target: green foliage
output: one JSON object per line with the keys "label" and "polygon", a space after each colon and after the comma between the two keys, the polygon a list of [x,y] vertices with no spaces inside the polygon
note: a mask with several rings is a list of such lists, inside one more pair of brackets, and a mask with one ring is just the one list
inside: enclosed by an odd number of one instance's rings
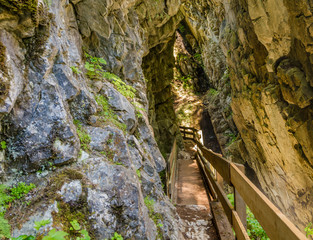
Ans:
{"label": "green foliage", "polygon": [[46,226],[46,225],[51,223],[51,221],[49,220],[43,220],[35,222],[35,226],[34,229],[36,229],[38,231],[41,227]]}
{"label": "green foliage", "polygon": [[41,239],[44,240],[66,240],[65,237],[66,236],[68,236],[68,233],[62,231],[58,231],[55,229],[53,229],[49,231],[48,236],[45,236]]}
{"label": "green foliage", "polygon": [[216,90],[212,88],[210,88],[208,94],[208,96],[216,96],[219,92]]}
{"label": "green foliage", "polygon": [[33,189],[36,187],[33,183],[28,185],[23,182],[19,182],[16,187],[14,187],[10,188],[3,184],[0,185],[0,238],[5,237],[9,238],[10,236],[10,228],[11,228],[8,222],[4,217],[4,215],[9,204],[13,202],[15,200],[21,199]]}
{"label": "green foliage", "polygon": [[10,235],[11,227],[7,220],[5,219],[3,215],[0,215],[0,239],[5,238],[3,237],[8,238],[10,238]]}
{"label": "green foliage", "polygon": [[[91,240],[91,239],[88,233],[84,228],[83,230],[77,220],[72,220],[74,221],[70,221],[71,227],[70,231],[80,234],[80,237],[76,237],[76,240]],[[69,239],[64,237],[69,236],[69,234],[63,231],[58,231],[55,229],[53,229],[49,231],[48,235],[43,237],[42,240],[64,240]],[[35,222],[35,227],[34,227],[37,231],[42,227],[50,223],[50,220],[42,220],[38,222]],[[38,239],[39,236],[33,237],[35,236],[22,235],[16,238],[13,238],[13,240],[29,240]],[[1,238],[1,233],[0,236]]]}
{"label": "green foliage", "polygon": [[0,215],[4,213],[5,213],[9,203],[13,202],[15,200],[21,199],[33,189],[36,187],[34,184],[31,184],[27,185],[23,182],[19,182],[16,187],[14,187],[10,188],[5,185],[1,184],[0,187]]}
{"label": "green foliage", "polygon": [[232,133],[229,133],[224,135],[230,137],[230,139],[228,143],[227,142],[227,146],[229,146],[235,142],[237,138],[236,134]]}
{"label": "green foliage", "polygon": [[247,210],[247,232],[251,239],[252,240],[269,240],[268,236],[267,235],[260,224],[255,218],[254,215],[248,207]]}
{"label": "green foliage", "polygon": [[114,112],[109,105],[108,101],[104,96],[100,95],[96,95],[96,100],[99,106],[101,106],[102,109],[100,113],[101,120],[104,122],[110,122],[123,131],[125,134],[127,127],[124,123],[119,122],[118,117]]}
{"label": "green foliage", "polygon": [[123,240],[123,237],[119,234],[115,232],[113,237],[111,237],[111,240]]}
{"label": "green foliage", "polygon": [[152,213],[154,213],[154,206],[155,202],[151,197],[150,199],[147,195],[144,199],[144,202],[147,207],[149,212]]}
{"label": "green foliage", "polygon": [[81,122],[77,120],[74,120],[74,123],[76,126],[77,133],[81,143],[81,146],[85,151],[89,151],[90,149],[89,145],[91,141],[91,137],[89,135],[86,131],[87,130],[83,129]]}
{"label": "green foliage", "polygon": [[22,235],[16,238],[12,238],[12,240],[35,240],[35,237],[31,235]]}
{"label": "green foliage", "polygon": [[134,102],[132,103],[135,108],[136,112],[137,119],[138,118],[142,118],[143,116],[142,112],[143,112],[147,111],[139,104],[140,103]]}
{"label": "green foliage", "polygon": [[311,221],[306,227],[305,229],[306,235],[306,237],[309,237],[310,235],[313,236],[313,232],[312,223]]}
{"label": "green foliage", "polygon": [[77,231],[81,229],[81,227],[77,220],[74,220],[69,223],[72,225],[72,229],[70,230],[74,230],[73,229]]}
{"label": "green foliage", "polygon": [[136,173],[139,179],[139,182],[142,183],[141,178],[141,173],[139,169],[138,170],[137,168]]}
{"label": "green foliage", "polygon": [[162,216],[154,211],[154,207],[155,201],[151,198],[147,196],[144,198],[144,202],[147,207],[149,212],[149,216],[154,222],[157,227],[158,234],[158,238],[163,239],[162,234],[160,230],[161,227],[163,227],[163,224],[159,223],[159,220],[162,220]]}
{"label": "green foliage", "polygon": [[0,215],[4,213],[5,213],[7,206],[7,204],[13,201],[12,197],[7,193],[7,191],[8,187],[5,185],[1,184],[0,187]]}
{"label": "green foliage", "polygon": [[133,99],[135,96],[136,91],[133,87],[128,85],[122,81],[119,77],[112,73],[108,72],[103,69],[103,65],[106,65],[107,63],[103,58],[99,58],[95,57],[92,56],[87,53],[85,53],[87,60],[85,64],[85,68],[87,71],[87,76],[92,79],[100,79],[98,80],[107,79],[111,81],[111,82],[120,93],[124,96],[129,99]]}
{"label": "green foliage", "polygon": [[234,206],[234,194],[228,194],[227,197],[231,204]]}
{"label": "green foliage", "polygon": [[7,147],[6,142],[4,141],[2,141],[0,142],[2,150],[5,150]]}
{"label": "green foliage", "polygon": [[202,57],[201,53],[195,53],[194,56],[193,56],[196,61],[202,65],[203,65]]}
{"label": "green foliage", "polygon": [[12,188],[11,187],[11,192],[10,194],[13,199],[13,200],[22,198],[23,197],[27,194],[33,189],[36,187],[35,185],[31,183],[32,184],[27,185],[23,182],[20,182],[16,187]]}
{"label": "green foliage", "polygon": [[178,29],[179,29],[180,32],[183,33],[187,30],[185,29],[184,25],[180,24]]}
{"label": "green foliage", "polygon": [[[246,208],[247,216],[247,232],[251,240],[270,240],[260,224],[256,219],[254,215],[248,207]],[[234,194],[228,194],[227,196],[232,205],[234,206]]]}
{"label": "green foliage", "polygon": [[137,168],[136,173],[139,179],[141,179],[141,173],[139,169],[138,170]]}
{"label": "green foliage", "polygon": [[180,80],[183,84],[183,88],[185,89],[189,89],[193,90],[192,77],[188,75],[189,76],[182,76],[180,79]]}
{"label": "green foliage", "polygon": [[89,235],[87,230],[81,228],[81,227],[77,220],[72,220],[74,221],[70,221],[71,226],[72,226],[70,230],[78,232],[82,237],[77,237],[76,240],[89,240],[91,239]]}
{"label": "green foliage", "polygon": [[77,67],[73,66],[71,68],[73,72],[73,73],[77,74],[81,74],[81,72]]}

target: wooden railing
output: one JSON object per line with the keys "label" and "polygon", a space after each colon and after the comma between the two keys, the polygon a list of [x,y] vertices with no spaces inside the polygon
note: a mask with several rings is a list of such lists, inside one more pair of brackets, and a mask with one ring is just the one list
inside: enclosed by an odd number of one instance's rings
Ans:
{"label": "wooden railing", "polygon": [[172,148],[169,158],[167,162],[166,173],[166,190],[167,194],[171,200],[175,202],[176,197],[175,196],[175,184],[176,180],[177,164],[177,142],[175,137],[175,139]]}
{"label": "wooden railing", "polygon": [[[195,142],[197,146],[197,160],[199,165],[204,173],[209,186],[209,190],[213,198],[218,199],[221,203],[225,213],[236,234],[236,238],[240,240],[248,240],[250,239],[246,231],[245,223],[246,213],[245,203],[247,204],[271,240],[307,240],[304,234],[272,203],[270,201],[245,175],[243,165],[233,163],[203,146],[199,141],[196,128],[180,127],[184,139],[191,140]],[[222,182],[224,181],[234,188],[235,199],[235,205],[234,208],[229,201],[223,189]]]}

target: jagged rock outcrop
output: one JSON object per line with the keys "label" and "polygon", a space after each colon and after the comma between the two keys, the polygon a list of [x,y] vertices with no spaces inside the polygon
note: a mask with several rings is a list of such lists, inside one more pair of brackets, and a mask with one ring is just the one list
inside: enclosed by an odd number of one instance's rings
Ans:
{"label": "jagged rock outcrop", "polygon": [[[143,57],[149,53],[149,49],[170,41],[182,16],[179,11],[180,1],[125,1],[63,0],[38,2],[34,0],[19,4],[14,1],[0,2],[0,15],[1,141],[7,145],[2,148],[0,163],[0,174],[4,182],[13,184],[19,181],[32,182],[37,185],[36,189],[28,199],[29,205],[22,206],[22,210],[12,206],[5,215],[11,224],[14,236],[34,233],[33,222],[44,219],[52,219],[50,227],[69,231],[69,221],[75,219],[88,230],[93,239],[110,238],[116,231],[127,239],[179,239],[179,219],[174,208],[163,191],[159,173],[165,169],[165,161],[160,152],[154,137],[153,130],[148,120],[148,103],[146,95],[146,84],[141,66]],[[93,64],[100,61],[101,67],[89,66],[89,77],[86,76],[85,63]],[[146,200],[150,203],[149,211],[146,206]],[[105,70],[111,73],[102,76]],[[120,79],[129,85],[124,85]],[[131,96],[136,90],[135,97]]]}
{"label": "jagged rock outcrop", "polygon": [[[254,169],[264,191],[275,204],[302,230],[312,219],[313,160],[312,153],[313,142],[312,127],[312,100],[313,96],[312,71],[312,4],[307,1],[265,1],[247,0],[221,1],[200,1],[187,1],[182,8],[188,25],[199,42],[203,52],[206,51],[204,63],[211,83],[218,90],[222,88],[227,89],[227,78],[223,78],[221,74],[225,69],[225,60],[228,67],[229,76],[231,83],[231,104],[234,121],[241,137],[231,147],[236,161],[244,162]],[[216,105],[212,110],[220,114],[230,96],[226,94],[221,94],[215,98],[209,97],[209,110],[211,105]],[[218,124],[214,120],[214,114],[211,114],[214,127],[217,133],[217,126],[227,121],[218,119]],[[221,63],[212,67],[219,75],[209,72],[213,63]],[[201,44],[204,40],[208,45]],[[232,128],[230,124],[224,127]]]}

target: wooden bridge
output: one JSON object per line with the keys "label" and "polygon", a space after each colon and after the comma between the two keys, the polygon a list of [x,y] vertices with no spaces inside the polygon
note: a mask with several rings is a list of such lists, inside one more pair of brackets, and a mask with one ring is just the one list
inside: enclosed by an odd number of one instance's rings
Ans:
{"label": "wooden bridge", "polygon": [[[199,139],[198,130],[187,127],[180,127],[184,140],[190,140],[194,142],[196,146],[196,157],[197,163],[203,178],[204,184],[208,193],[208,197],[210,201],[211,209],[215,209],[216,204],[221,205],[225,216],[235,233],[230,232],[231,236],[224,236],[220,234],[220,239],[231,240],[229,239],[250,240],[246,230],[246,203],[271,240],[307,240],[304,234],[259,190],[245,175],[244,166],[231,162],[203,146]],[[168,162],[167,171],[167,193],[170,198],[175,201],[176,197],[175,184],[177,177],[177,145],[175,139]],[[226,183],[233,188],[234,196],[234,207],[229,201],[224,191],[223,183]]]}

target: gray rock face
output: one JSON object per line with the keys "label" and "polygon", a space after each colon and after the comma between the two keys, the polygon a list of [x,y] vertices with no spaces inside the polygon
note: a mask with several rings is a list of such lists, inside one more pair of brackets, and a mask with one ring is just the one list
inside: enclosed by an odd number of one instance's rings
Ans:
{"label": "gray rock face", "polygon": [[105,96],[108,100],[108,102],[110,105],[122,119],[123,121],[126,125],[129,132],[133,133],[137,125],[137,121],[134,109],[134,106],[122,95],[116,90],[115,90],[111,84],[105,83],[105,84],[102,88],[101,95]]}
{"label": "gray rock face", "polygon": [[80,196],[82,195],[82,186],[80,181],[78,180],[76,180],[69,183],[65,183],[62,187],[59,193],[61,195],[64,202],[69,203],[78,201]]}
{"label": "gray rock face", "polygon": [[[141,109],[142,118],[136,117],[136,110],[131,101],[135,101],[148,110],[146,84],[141,66],[143,57],[156,45],[169,41],[182,17],[178,12],[180,1],[144,1],[136,0],[74,1],[58,0],[49,2],[39,1],[37,13],[33,13],[33,17],[11,13],[0,4],[0,76],[2,80],[0,87],[1,140],[6,142],[7,147],[2,153],[0,161],[0,177],[5,181],[34,181],[38,187],[31,197],[34,201],[34,206],[25,206],[26,215],[19,220],[20,226],[16,224],[16,214],[9,214],[14,236],[22,234],[36,234],[33,229],[34,221],[50,219],[58,230],[70,231],[68,219],[75,219],[87,230],[93,239],[111,238],[114,233],[118,232],[126,239],[155,239],[161,236],[166,239],[179,239],[178,227],[179,219],[173,207],[164,194],[159,174],[167,166],[154,138],[153,130],[149,123],[147,113]],[[128,100],[105,78],[88,78],[85,73],[85,51],[91,55],[105,59],[108,64],[102,66],[106,71],[116,74],[126,83],[136,89],[136,98]],[[100,116],[107,116],[94,96],[99,94],[108,100],[110,111],[117,115],[116,122],[127,126],[126,132],[119,129],[114,124],[99,120]],[[154,212],[161,216],[157,223],[150,218],[144,202],[145,197],[153,198],[155,202]],[[38,178],[39,171],[45,170],[45,177]],[[55,203],[50,210],[51,201]],[[51,224],[46,230],[51,229]]]}

